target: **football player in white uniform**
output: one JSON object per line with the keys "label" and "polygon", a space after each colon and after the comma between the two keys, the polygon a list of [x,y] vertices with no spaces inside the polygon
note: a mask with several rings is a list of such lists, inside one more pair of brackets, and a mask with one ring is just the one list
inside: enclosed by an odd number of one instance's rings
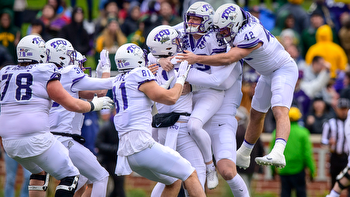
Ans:
{"label": "football player in white uniform", "polygon": [[[235,141],[235,135],[236,127],[234,116],[236,107],[240,104],[242,94],[236,94],[240,92],[241,84],[241,64],[234,63],[232,66],[226,66],[211,75],[194,68],[190,70],[186,81],[190,81],[193,89],[210,88],[227,90],[227,94],[225,97],[224,102],[220,109],[217,113],[206,125],[216,124],[212,132],[208,131],[211,135],[215,158],[219,161],[219,173],[221,169],[223,176],[231,185],[230,181],[237,172],[233,168],[235,169],[235,164],[231,160],[235,161],[235,154],[236,150]],[[149,35],[146,42],[151,52],[148,59],[154,64],[156,58],[161,58],[173,57],[172,61],[177,68],[176,61],[176,53],[180,51],[178,44],[180,39],[178,34],[172,26],[162,25],[152,30]],[[206,178],[199,172],[203,172],[203,159],[198,158],[198,156],[202,157],[197,146],[185,130],[188,117],[181,125],[177,141],[175,141],[176,149],[183,157],[190,161],[197,171],[199,179],[203,187]],[[162,128],[159,131],[159,139],[160,143],[174,141],[168,137],[175,137],[173,127],[166,128],[168,132]],[[161,84],[166,83],[169,76],[173,70],[166,72],[161,66],[156,74],[157,82]],[[182,95],[178,101],[170,111],[175,111],[176,106],[183,107],[183,101],[179,102],[183,97]],[[152,192],[152,196],[159,196],[159,182]],[[242,179],[243,186],[237,187],[236,192],[244,193],[244,187],[246,192],[247,190]],[[167,106],[160,106],[160,113],[170,112],[165,110]],[[233,120],[230,123],[226,124],[226,120]],[[219,124],[213,120],[221,120]],[[190,110],[188,105],[187,110],[190,114]],[[185,103],[191,103],[190,99]],[[168,145],[174,143],[165,143]],[[236,183],[236,180],[231,182]]]}
{"label": "football player in white uniform", "polygon": [[[82,145],[81,133],[81,129],[83,121],[83,114],[71,112],[67,110],[60,105],[54,102],[50,111],[49,117],[50,123],[50,130],[63,145],[68,149],[70,158],[81,174],[93,183],[91,194],[93,196],[106,197],[108,178],[109,174],[100,164],[97,160],[96,156],[88,149]],[[60,69],[61,77],[61,82],[66,91],[70,93],[71,96],[78,98],[91,99],[95,92],[84,92],[84,90],[93,90],[112,89],[112,78],[102,79],[88,77],[81,69],[78,65],[74,65],[76,58],[76,52],[70,42],[62,38],[55,38],[46,42],[46,48],[49,52],[50,57],[49,62],[55,64]],[[99,66],[101,66],[101,62],[103,62],[103,66],[107,68],[105,73],[105,77],[109,77],[110,68],[110,64],[108,60],[108,52],[102,50],[101,60]],[[82,187],[85,183],[79,182],[78,186]]]}
{"label": "football player in white uniform", "polygon": [[151,123],[152,119],[151,108],[153,101],[170,105],[175,104],[181,94],[189,69],[187,65],[183,64],[179,69],[177,78],[174,87],[168,90],[158,85],[155,81],[155,77],[148,68],[145,67],[145,59],[144,54],[141,48],[134,44],[124,44],[118,50],[115,57],[117,67],[121,74],[117,75],[113,82],[113,94],[116,110],[116,114],[114,117],[115,126],[119,136],[118,161],[116,171],[117,175],[127,175],[134,171],[147,178],[154,181],[163,183],[166,185],[161,196],[177,196],[179,191],[182,179],[186,188],[191,196],[205,196],[204,190],[202,189],[195,170],[187,160],[181,157],[179,153],[168,147],[162,145],[154,141],[152,137],[152,130]]}
{"label": "football player in white uniform", "polygon": [[274,36],[267,30],[263,27],[258,19],[235,4],[229,3],[219,7],[215,13],[214,18],[214,25],[218,26],[220,33],[232,47],[228,52],[210,56],[197,55],[186,50],[179,59],[186,60],[190,63],[199,63],[213,65],[219,65],[228,64],[243,59],[258,72],[262,75],[259,79],[252,102],[252,108],[250,114],[250,119],[244,141],[237,153],[237,166],[247,168],[250,163],[250,154],[255,143],[261,134],[266,113],[271,105],[276,122],[276,142],[274,147],[270,153],[263,157],[259,157],[254,160],[259,164],[266,165],[273,165],[279,167],[285,167],[285,158],[283,154],[290,130],[290,122],[288,118],[289,109],[292,101],[294,88],[298,77],[298,68],[294,61]]}
{"label": "football player in white uniform", "polygon": [[55,196],[73,196],[79,177],[79,171],[73,164],[68,155],[67,149],[50,133],[49,118],[48,114],[52,104],[51,99],[53,99],[68,110],[83,113],[104,108],[109,108],[112,106],[108,97],[102,97],[89,102],[74,98],[66,92],[59,81],[60,75],[57,71],[57,67],[53,64],[46,64],[47,58],[45,43],[40,36],[29,35],[22,38],[17,47],[17,52],[19,65],[9,65],[0,70],[0,76],[1,97],[0,102],[2,110],[0,117],[0,135],[2,138],[4,148],[9,156],[14,159],[27,169],[33,173],[31,177],[29,189],[30,195],[41,196],[45,196],[45,191],[48,185],[48,179],[45,172],[49,173],[58,180],[60,180],[60,184],[57,186]]}

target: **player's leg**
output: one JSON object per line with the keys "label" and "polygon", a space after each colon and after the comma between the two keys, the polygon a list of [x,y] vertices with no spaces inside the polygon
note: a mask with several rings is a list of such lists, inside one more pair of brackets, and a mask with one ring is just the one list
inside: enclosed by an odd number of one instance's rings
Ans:
{"label": "player's leg", "polygon": [[[60,180],[59,184],[56,188],[55,196],[60,197],[73,197],[78,182],[79,176],[79,172],[77,168],[73,164],[69,157],[67,148],[62,145],[61,142],[57,141],[54,137],[54,141],[51,147],[46,151],[40,155],[33,157],[37,164],[46,172],[47,172],[58,180]],[[25,166],[28,170],[31,170]]]}
{"label": "player's leg", "polygon": [[184,187],[187,191],[188,192],[189,196],[194,197],[204,197],[206,196],[204,190],[200,187],[200,183],[198,179],[196,171],[194,171],[184,182]]}
{"label": "player's leg", "polygon": [[272,96],[269,77],[262,75],[259,79],[257,85],[255,89],[255,93],[252,100],[252,107],[250,112],[250,116],[247,128],[245,135],[245,139],[240,147],[237,151],[236,156],[236,164],[237,166],[245,169],[249,167],[250,163],[250,155],[253,148],[256,142],[260,136],[263,130],[264,121],[266,113],[270,106],[271,94]]}
{"label": "player's leg", "polygon": [[217,167],[218,171],[228,184],[232,192],[235,197],[249,197],[249,192],[247,187],[244,181],[241,176],[237,173],[235,161],[236,161],[236,139],[237,121],[234,115],[214,115],[211,120],[210,119],[204,127],[208,129],[212,142],[213,152],[217,162]]}
{"label": "player's leg", "polygon": [[103,168],[97,160],[96,156],[89,150],[85,147],[79,143],[73,140],[69,140],[71,141],[66,141],[62,143],[66,146],[69,143],[73,143],[73,145],[69,146],[69,155],[73,163],[78,169],[80,173],[93,183],[92,194],[92,196],[99,196],[104,197],[106,196],[108,180],[109,173]]}
{"label": "player's leg", "polygon": [[86,186],[86,184],[88,180],[85,176],[81,175],[79,177],[78,185],[76,191],[74,195],[74,197],[78,197],[83,196],[81,195],[85,192]]}
{"label": "player's leg", "polygon": [[276,139],[275,144],[273,148],[269,154],[261,158],[259,157],[255,159],[258,164],[269,165],[273,165],[277,167],[284,167],[286,164],[284,154],[284,150],[289,136],[290,130],[290,122],[288,113],[292,102],[295,85],[298,77],[298,70],[294,63],[290,63],[275,71],[271,76],[271,90],[272,94],[271,99],[271,105],[274,116],[276,120]]}
{"label": "player's leg", "polygon": [[224,91],[206,90],[202,90],[202,92],[194,94],[193,99],[194,107],[187,125],[190,134],[197,144],[203,155],[207,170],[207,184],[209,189],[214,189],[218,184],[218,180],[214,164],[212,160],[211,139],[207,132],[203,129],[203,125],[218,111],[221,106],[224,96]]}
{"label": "player's leg", "polygon": [[170,185],[179,179],[183,181],[187,180],[191,176],[191,180],[195,185],[191,186],[198,190],[198,188],[204,192],[198,180],[197,174],[195,175],[198,185],[193,180],[194,176],[192,176],[195,170],[187,160],[180,156],[180,154],[168,147],[163,146],[157,143],[156,142],[153,146],[142,151],[134,154],[127,157],[128,162],[132,170],[145,177],[151,180],[164,183],[166,185]]}

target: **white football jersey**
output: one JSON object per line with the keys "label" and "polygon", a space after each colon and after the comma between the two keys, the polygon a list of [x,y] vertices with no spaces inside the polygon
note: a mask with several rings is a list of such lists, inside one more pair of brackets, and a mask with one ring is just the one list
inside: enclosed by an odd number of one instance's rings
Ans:
{"label": "white football jersey", "polygon": [[115,103],[116,113],[114,120],[115,125],[118,132],[120,137],[121,136],[128,132],[137,130],[147,132],[151,137],[151,120],[152,122],[151,108],[153,101],[146,96],[143,92],[139,91],[139,86],[145,82],[155,80],[155,77],[148,68],[144,67],[138,67],[125,74],[123,73],[116,76],[113,82],[113,98]]}
{"label": "white football jersey", "polygon": [[[182,37],[184,51],[185,50],[187,50],[192,52],[197,55],[211,55],[219,53],[222,53],[227,51],[227,46],[223,39],[217,37],[217,34],[213,32],[207,34],[202,36],[201,38],[196,41],[191,34],[184,34],[183,39]],[[201,71],[206,72],[210,74],[211,72],[211,66],[202,64],[196,63],[192,65],[194,69],[195,68]]]}
{"label": "white football jersey", "polygon": [[4,139],[16,139],[40,134],[41,133],[49,132],[49,119],[48,114],[52,104],[51,100],[48,95],[46,87],[49,81],[59,79],[59,74],[57,71],[57,67],[53,64],[33,64],[26,66],[12,65],[4,67],[0,71],[0,79],[1,95],[0,102],[1,106],[0,125],[0,136]]}
{"label": "white football jersey", "polygon": [[[61,104],[60,106],[57,102],[53,102],[52,107],[49,114],[50,126],[50,130],[53,132],[57,132],[72,133],[73,128],[72,124],[81,124],[82,122],[82,115],[80,118],[76,119],[77,123],[72,123],[77,113],[66,110]],[[73,91],[72,88],[74,84],[78,82],[86,76],[85,74],[78,66],[74,65],[71,65],[60,69],[61,77],[61,83],[64,88],[71,96],[75,98],[79,98],[79,92],[77,91]]]}
{"label": "white football jersey", "polygon": [[[192,92],[185,95],[180,96],[180,97],[174,105],[167,105],[160,103],[156,103],[158,113],[168,113],[172,112],[181,113],[191,113],[192,109],[192,100],[193,94]],[[167,72],[160,65],[158,69],[155,77],[158,84],[161,85],[165,84],[171,77],[174,77],[174,79],[170,85],[169,88],[171,88],[175,85],[177,76],[174,70],[178,70],[180,65],[174,57],[171,61],[174,65],[174,69],[171,70]],[[184,120],[189,118],[181,116],[179,120]],[[149,59],[153,60],[152,55],[152,54],[147,55],[152,58],[149,58]],[[151,61],[150,63],[154,63],[155,62]]]}
{"label": "white football jersey", "polygon": [[243,59],[259,73],[263,75],[268,75],[277,69],[281,67],[292,60],[291,56],[289,54],[279,42],[269,31],[265,29],[257,18],[247,13],[248,21],[245,25],[241,27],[236,36],[232,42],[232,47],[247,48],[251,48],[255,46],[260,42],[263,44],[257,49],[253,51],[247,56]]}

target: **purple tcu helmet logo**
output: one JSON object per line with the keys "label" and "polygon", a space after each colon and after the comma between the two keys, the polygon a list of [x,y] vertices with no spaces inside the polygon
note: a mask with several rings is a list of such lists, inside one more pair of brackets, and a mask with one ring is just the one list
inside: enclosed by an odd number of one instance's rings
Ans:
{"label": "purple tcu helmet logo", "polygon": [[237,9],[232,6],[229,6],[229,7],[225,9],[225,10],[222,14],[221,18],[229,19],[228,18],[230,13],[235,11]]}
{"label": "purple tcu helmet logo", "polygon": [[[167,29],[163,29],[165,30],[162,30],[158,33],[155,35],[154,40],[161,41],[163,43],[166,41],[168,40],[163,41],[164,39],[163,37],[167,35],[170,35],[170,31]],[[171,38],[167,37],[169,41],[169,39]]]}
{"label": "purple tcu helmet logo", "polygon": [[134,51],[137,47],[137,45],[131,45],[127,47],[127,51],[131,51],[129,52],[134,53]]}
{"label": "purple tcu helmet logo", "polygon": [[202,7],[207,11],[212,8],[210,4],[204,4]]}
{"label": "purple tcu helmet logo", "polygon": [[33,40],[33,43],[38,44],[41,42],[45,42],[44,41],[41,37],[35,37],[31,40]]}
{"label": "purple tcu helmet logo", "polygon": [[55,48],[62,44],[63,45],[67,45],[67,42],[64,40],[57,40],[53,42],[50,44],[53,48]]}

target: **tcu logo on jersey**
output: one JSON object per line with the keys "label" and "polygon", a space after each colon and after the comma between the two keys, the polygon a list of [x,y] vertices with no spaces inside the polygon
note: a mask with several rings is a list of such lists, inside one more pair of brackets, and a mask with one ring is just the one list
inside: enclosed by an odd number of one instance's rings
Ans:
{"label": "tcu logo on jersey", "polygon": [[[223,18],[228,19],[228,18],[230,15],[230,13],[235,11],[236,9],[232,6],[230,6],[227,8],[226,9],[222,14],[221,18]],[[233,17],[234,17],[237,15],[235,14]]]}
{"label": "tcu logo on jersey", "polygon": [[170,126],[171,130],[172,129],[178,130],[179,126],[175,125]]}
{"label": "tcu logo on jersey", "polygon": [[167,36],[170,35],[170,31],[167,29],[165,29],[159,32],[159,33],[155,35],[154,40],[161,41],[159,42],[163,43],[167,41],[171,39]]}
{"label": "tcu logo on jersey", "polygon": [[64,40],[58,40],[53,42],[50,44],[53,48],[59,47],[57,46],[61,45],[67,45],[67,42]]}

